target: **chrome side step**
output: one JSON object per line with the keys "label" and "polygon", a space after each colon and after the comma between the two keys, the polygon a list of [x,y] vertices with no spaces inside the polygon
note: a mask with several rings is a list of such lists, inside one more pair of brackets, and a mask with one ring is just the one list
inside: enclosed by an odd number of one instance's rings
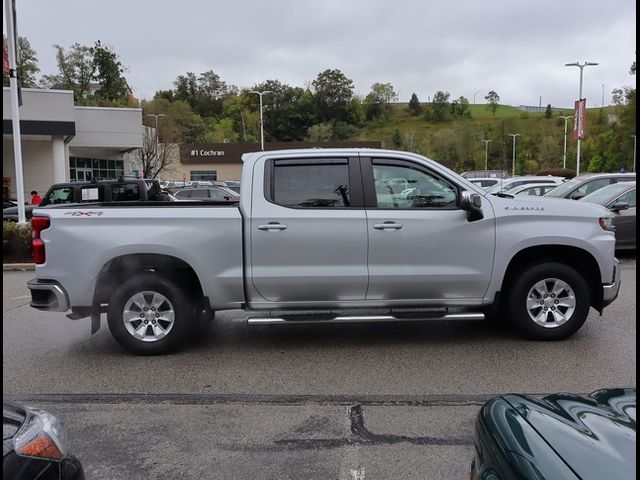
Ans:
{"label": "chrome side step", "polygon": [[434,316],[428,314],[421,317],[414,315],[405,317],[401,316],[387,315],[339,316],[331,318],[303,320],[298,317],[291,317],[291,319],[281,318],[270,318],[266,317],[248,318],[248,325],[281,325],[288,324],[292,325],[315,324],[344,323],[373,323],[396,322],[424,321],[439,320],[484,320],[486,314],[482,313],[471,313],[451,313]]}

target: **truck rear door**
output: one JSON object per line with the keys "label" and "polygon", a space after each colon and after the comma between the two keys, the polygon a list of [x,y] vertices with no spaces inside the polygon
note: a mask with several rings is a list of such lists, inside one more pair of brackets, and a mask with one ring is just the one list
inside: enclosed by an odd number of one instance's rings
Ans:
{"label": "truck rear door", "polygon": [[252,284],[261,297],[271,302],[305,302],[305,307],[311,302],[343,302],[364,300],[368,283],[367,260],[367,225],[363,204],[362,182],[357,158],[340,157],[296,158],[268,159],[255,164],[250,229],[251,254],[250,263]]}

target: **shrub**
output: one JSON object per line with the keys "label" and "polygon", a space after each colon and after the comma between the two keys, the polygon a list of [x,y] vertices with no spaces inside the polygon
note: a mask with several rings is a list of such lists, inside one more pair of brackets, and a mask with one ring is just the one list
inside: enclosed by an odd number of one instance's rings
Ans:
{"label": "shrub", "polygon": [[13,263],[32,262],[32,232],[30,224],[20,225],[14,222],[7,221],[3,221],[3,263]]}
{"label": "shrub", "polygon": [[557,168],[550,168],[538,171],[536,175],[544,176],[548,175],[564,177],[570,179],[576,176],[575,170],[569,169],[564,169],[559,167]]}

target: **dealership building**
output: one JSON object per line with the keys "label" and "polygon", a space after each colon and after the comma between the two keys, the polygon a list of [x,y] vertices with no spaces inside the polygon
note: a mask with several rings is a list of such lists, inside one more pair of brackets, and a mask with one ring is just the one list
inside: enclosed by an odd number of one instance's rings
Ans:
{"label": "dealership building", "polygon": [[[215,144],[181,144],[172,149],[173,154],[170,164],[160,173],[159,178],[166,180],[188,181],[239,180],[241,174],[243,154],[260,150],[260,143],[219,143]],[[381,148],[381,141],[329,141],[327,142],[275,142],[265,143],[265,150],[273,150],[307,148]]]}
{"label": "dealership building", "polygon": [[[92,178],[109,179],[124,175],[135,174],[135,150],[143,146],[142,110],[138,108],[83,107],[74,105],[73,92],[60,90],[34,89],[22,89],[23,104],[20,108],[20,122],[25,198],[29,199],[29,191],[36,190],[42,195],[53,183],[88,180]],[[10,198],[17,198],[10,97],[10,88],[4,87],[3,92],[3,193]]]}

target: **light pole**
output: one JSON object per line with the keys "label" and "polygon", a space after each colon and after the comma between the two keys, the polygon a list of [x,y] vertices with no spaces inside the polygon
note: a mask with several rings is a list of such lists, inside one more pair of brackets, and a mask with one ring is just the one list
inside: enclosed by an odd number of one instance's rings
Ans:
{"label": "light pole", "polygon": [[258,95],[259,97],[260,113],[260,119],[261,141],[261,150],[264,150],[264,142],[263,121],[263,102],[262,97],[263,95],[269,93],[273,93],[270,91],[264,91],[260,92],[256,91],[251,91],[248,93],[253,93]]}
{"label": "light pole", "polygon": [[634,145],[633,148],[633,170],[631,171],[635,172],[636,164],[636,135],[630,135],[631,138],[633,138]]}
{"label": "light pole", "polygon": [[[577,66],[580,70],[579,97],[579,101],[582,101],[583,71],[585,66],[595,66],[599,63],[591,62],[585,62],[581,64],[580,62],[566,63],[565,66]],[[576,176],[580,175],[580,158],[581,144],[580,131],[582,126],[580,117],[579,115],[576,123],[578,124],[573,127],[578,129],[577,147],[576,166]]]}
{"label": "light pole", "polygon": [[563,169],[566,169],[566,163],[567,143],[567,124],[568,120],[572,118],[572,116],[561,116],[558,118],[560,118],[564,119],[565,123],[564,124],[564,139],[563,160]]}
{"label": "light pole", "polygon": [[511,133],[507,135],[513,137],[513,144],[512,163],[512,176],[515,176],[515,165],[516,145],[516,137],[520,136],[522,134],[515,134]]}
{"label": "light pole", "polygon": [[481,141],[485,143],[485,170],[488,170],[488,144],[492,141],[488,139],[484,139]]}
{"label": "light pole", "polygon": [[476,103],[476,96],[479,92],[480,94],[480,91],[476,91],[478,92],[475,92],[473,98],[474,98],[473,102],[475,106]]}

